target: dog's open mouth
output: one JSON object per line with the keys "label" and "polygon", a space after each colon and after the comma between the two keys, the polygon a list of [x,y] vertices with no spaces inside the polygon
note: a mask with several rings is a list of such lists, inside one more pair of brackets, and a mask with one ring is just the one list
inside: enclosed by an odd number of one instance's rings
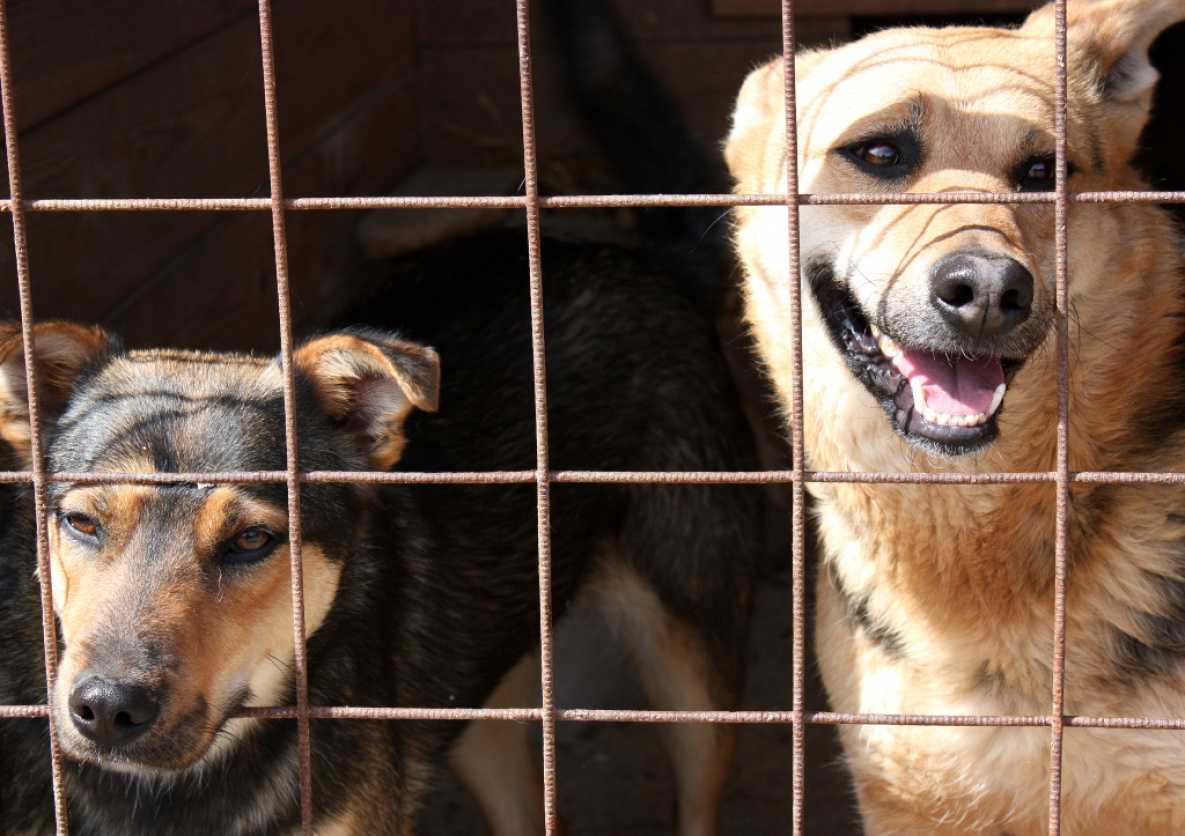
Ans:
{"label": "dog's open mouth", "polygon": [[1007,390],[1007,383],[1022,362],[989,354],[945,353],[901,345],[868,321],[848,294],[830,282],[815,288],[816,296],[829,327],[853,374],[879,399],[897,429],[911,442],[944,455],[959,455],[989,445],[998,435],[997,417]]}

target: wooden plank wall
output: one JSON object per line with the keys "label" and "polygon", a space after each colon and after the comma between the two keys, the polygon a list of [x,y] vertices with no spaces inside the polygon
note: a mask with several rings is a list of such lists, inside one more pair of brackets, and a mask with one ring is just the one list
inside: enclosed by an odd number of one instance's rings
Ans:
{"label": "wooden plank wall", "polygon": [[[268,182],[256,3],[245,0],[189,0],[176,4],[153,0],[19,0],[10,6],[10,24],[25,194],[28,198],[233,197],[266,195]],[[273,349],[278,338],[269,216],[265,213],[30,213],[30,261],[37,317],[62,316],[104,322],[133,344]],[[385,0],[278,0],[274,13],[281,145],[287,196],[372,194],[401,176],[415,157],[414,41],[410,6]],[[353,237],[358,214],[321,212],[289,214],[290,259],[297,318],[306,320],[337,298],[363,259]],[[11,238],[0,249],[0,311],[17,313]]]}

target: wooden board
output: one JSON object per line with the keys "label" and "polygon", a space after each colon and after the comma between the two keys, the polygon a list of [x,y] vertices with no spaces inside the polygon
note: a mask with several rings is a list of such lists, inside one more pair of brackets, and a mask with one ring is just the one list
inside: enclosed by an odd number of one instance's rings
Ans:
{"label": "wooden board", "polygon": [[[104,323],[136,345],[168,345],[194,348],[275,350],[279,343],[270,216],[267,212],[222,215],[219,223],[191,242],[183,253],[158,265],[136,290],[133,301],[102,319]],[[413,135],[405,130],[414,106],[410,78],[385,91],[373,106],[360,109],[337,130],[322,139],[285,172],[285,193],[293,196],[374,194],[376,184],[389,184],[403,173],[403,166],[413,155]],[[356,211],[292,211],[286,215],[294,318],[306,331],[323,323],[351,292],[350,282],[365,260],[355,232],[363,213]]]}
{"label": "wooden board", "polygon": [[8,4],[9,31],[14,75],[18,81],[15,91],[18,130],[23,130],[49,118],[140,71],[169,54],[208,36],[237,19],[256,14],[257,4],[251,0],[190,0],[170,3],[133,0],[17,0]]}
{"label": "wooden board", "polygon": [[[204,197],[265,195],[268,188],[257,17],[250,14],[26,131],[21,141],[26,197]],[[370,0],[339,3],[339,15],[328,16],[320,0],[292,0],[277,5],[275,19],[282,151],[287,162],[306,160],[327,174],[316,182],[317,194],[345,193],[340,179],[352,169],[358,135],[341,127],[359,119],[359,108],[385,114],[383,148],[367,147],[368,164],[381,157],[391,183],[409,163],[410,144],[392,136],[413,122],[412,97],[395,83],[412,62],[410,16],[403,6]],[[39,213],[30,217],[30,261],[36,313],[94,318],[119,309],[167,264],[180,258],[219,220],[215,213]],[[0,240],[0,276],[13,275],[11,237]],[[0,311],[16,311],[15,283],[1,282]],[[376,101],[386,92],[392,102]]]}
{"label": "wooden board", "polygon": [[[517,44],[517,33],[514,3],[505,0],[416,0],[417,42],[427,45],[468,45]],[[615,12],[631,37],[647,40],[708,40],[762,35],[766,27],[760,22],[713,17],[703,2],[673,2],[669,0],[611,0]],[[532,2],[531,7],[531,40],[533,45],[548,43],[551,38],[548,2]]]}

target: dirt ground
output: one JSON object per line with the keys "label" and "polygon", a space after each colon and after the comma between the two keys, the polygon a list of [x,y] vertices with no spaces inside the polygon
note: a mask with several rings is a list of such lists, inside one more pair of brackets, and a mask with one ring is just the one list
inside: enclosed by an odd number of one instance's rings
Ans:
{"label": "dirt ground", "polygon": [[[570,836],[671,834],[674,792],[671,773],[656,727],[637,724],[580,724],[560,724],[557,766],[560,811]],[[790,832],[792,769],[791,730],[787,725],[741,726],[736,761],[722,801],[721,833],[763,836]],[[788,572],[768,576],[759,586],[747,655],[747,678],[742,700],[743,709],[788,710],[791,705],[791,597]],[[832,727],[809,726],[807,738],[805,832],[813,836],[860,836],[850,785]],[[604,650],[596,635],[559,638],[568,648],[566,656],[582,656],[581,665],[560,660],[555,677],[560,687],[556,702],[563,707],[639,707],[634,687],[605,674],[595,657]],[[463,836],[488,832],[474,804],[450,776],[428,797],[419,833]],[[806,707],[811,710],[824,709],[825,699],[812,664],[809,674]],[[575,682],[574,689],[563,689],[565,680]]]}

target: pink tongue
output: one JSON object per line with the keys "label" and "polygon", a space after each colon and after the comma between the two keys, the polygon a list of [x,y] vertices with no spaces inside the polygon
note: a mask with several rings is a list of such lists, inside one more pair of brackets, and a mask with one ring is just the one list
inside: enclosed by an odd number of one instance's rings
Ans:
{"label": "pink tongue", "polygon": [[936,412],[954,415],[974,415],[988,411],[997,387],[1004,382],[1003,370],[999,359],[990,357],[971,359],[961,356],[950,357],[935,355],[922,351],[906,350],[891,362],[911,383],[916,380],[921,383],[928,407]]}

